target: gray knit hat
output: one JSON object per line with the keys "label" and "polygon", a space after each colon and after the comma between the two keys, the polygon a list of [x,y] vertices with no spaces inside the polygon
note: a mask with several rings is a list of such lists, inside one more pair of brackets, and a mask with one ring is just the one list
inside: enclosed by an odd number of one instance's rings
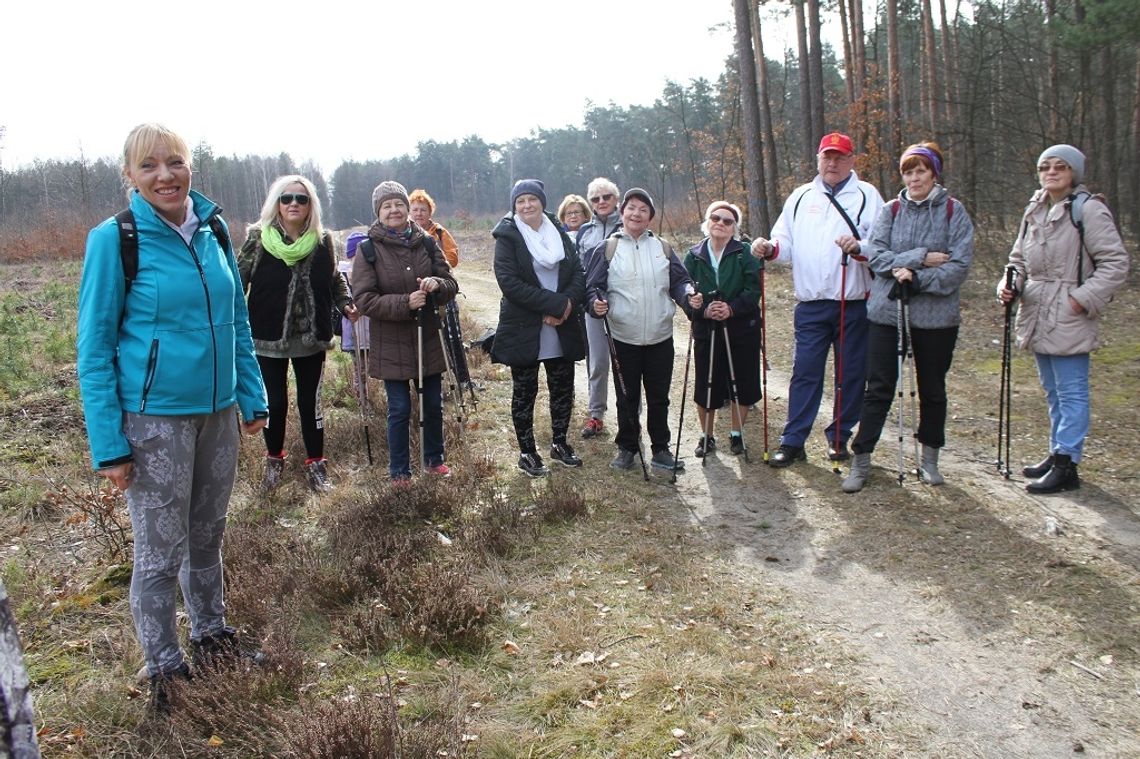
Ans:
{"label": "gray knit hat", "polygon": [[401,184],[393,180],[386,180],[377,185],[372,194],[372,201],[374,212],[378,215],[380,205],[386,200],[394,198],[398,198],[402,200],[406,206],[410,208],[409,196],[405,187]]}
{"label": "gray knit hat", "polygon": [[544,184],[541,180],[535,179],[519,179],[513,186],[510,195],[510,206],[513,213],[517,198],[526,194],[532,194],[539,198],[544,210],[547,205],[547,198],[545,193]]}
{"label": "gray knit hat", "polygon": [[654,218],[656,211],[654,201],[647,191],[638,187],[629,188],[624,194],[619,209],[622,213],[631,198],[636,198],[644,202],[650,208],[650,220]]}
{"label": "gray knit hat", "polygon": [[1050,147],[1043,151],[1037,160],[1038,165],[1048,158],[1057,158],[1065,162],[1072,170],[1074,184],[1079,184],[1083,181],[1086,157],[1079,149],[1067,144],[1059,144]]}

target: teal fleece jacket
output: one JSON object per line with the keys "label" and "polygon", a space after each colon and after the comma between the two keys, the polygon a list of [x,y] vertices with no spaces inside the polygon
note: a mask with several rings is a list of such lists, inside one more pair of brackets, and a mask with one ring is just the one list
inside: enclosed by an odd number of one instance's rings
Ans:
{"label": "teal fleece jacket", "polygon": [[113,217],[97,225],[88,235],[79,295],[77,366],[93,465],[97,470],[132,460],[131,449],[122,429],[123,412],[168,416],[207,414],[238,405],[245,421],[267,416],[267,398],[253,348],[243,290],[232,249],[223,249],[207,222],[222,210],[205,196],[191,190],[190,196],[200,224],[190,244],[159,218],[152,206],[135,191],[130,202],[139,235],[138,273],[127,293],[120,256],[118,228]]}

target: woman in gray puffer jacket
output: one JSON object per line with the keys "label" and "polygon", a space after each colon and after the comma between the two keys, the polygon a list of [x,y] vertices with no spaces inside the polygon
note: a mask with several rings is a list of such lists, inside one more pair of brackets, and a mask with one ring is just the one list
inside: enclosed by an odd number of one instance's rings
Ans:
{"label": "woman in gray puffer jacket", "polygon": [[1040,463],[1023,468],[1023,475],[1034,479],[1025,486],[1030,493],[1045,494],[1079,488],[1078,466],[1090,423],[1088,378],[1090,353],[1098,347],[1098,318],[1128,275],[1129,257],[1107,205],[1081,185],[1086,156],[1073,146],[1061,144],[1046,149],[1037,160],[1041,189],[1034,194],[1025,212],[1019,234],[1009,255],[1009,265],[1015,270],[1015,287],[1008,290],[1004,279],[997,286],[999,298],[1007,304],[1020,295],[1021,302],[1016,321],[1017,346],[1034,352],[1041,382],[1047,398],[1051,422],[1049,455]]}
{"label": "woman in gray puffer jacket", "polygon": [[889,413],[898,378],[898,296],[904,287],[909,295],[909,319],[907,330],[913,352],[918,386],[919,408],[918,440],[922,445],[921,478],[929,484],[938,485],[945,481],[938,469],[939,449],[944,445],[947,402],[945,378],[950,367],[960,322],[959,294],[973,257],[973,224],[964,207],[938,183],[944,162],[937,143],[925,142],[907,147],[900,160],[900,172],[906,188],[882,209],[872,230],[869,265],[874,274],[868,306],[870,326],[866,385],[858,431],[852,445],[854,456],[850,473],[841,486],[846,493],[862,490],[870,470],[870,458]]}

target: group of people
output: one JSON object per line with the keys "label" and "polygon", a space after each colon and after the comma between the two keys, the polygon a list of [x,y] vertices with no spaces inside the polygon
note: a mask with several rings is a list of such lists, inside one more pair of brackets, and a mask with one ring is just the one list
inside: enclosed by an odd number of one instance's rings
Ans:
{"label": "group of people", "polygon": [[[263,488],[277,488],[284,472],[288,368],[294,373],[308,485],[318,494],[331,488],[324,452],[321,382],[337,319],[386,391],[390,479],[398,489],[410,482],[411,382],[421,403],[421,471],[446,477],[441,376],[447,367],[437,311],[455,300],[458,247],[434,220],[431,196],[386,179],[372,191],[373,225],[348,240],[347,260],[339,263],[314,185],[303,176],[282,176],[270,186],[260,217],[236,254],[218,205],[191,188],[190,150],[182,137],[160,125],[142,124],[129,134],[122,157],[130,208],[90,231],[79,294],[78,371],[94,468],[125,494],[135,538],[130,605],[158,712],[169,708],[170,683],[192,676],[177,636],[174,596],[180,584],[189,617],[194,667],[264,656],[226,624],[221,565],[222,538],[236,470],[239,434],[262,432],[267,450]],[[570,440],[575,363],[586,357],[590,390],[583,439],[603,435],[612,373],[617,412],[615,469],[682,470],[683,462],[670,450],[669,397],[675,358],[673,319],[678,305],[690,320],[696,374],[692,395],[701,428],[696,457],[715,454],[715,411],[728,405],[730,453],[746,453],[743,431],[749,410],[763,395],[763,270],[766,263],[791,264],[795,294],[794,353],[786,424],[770,464],[779,469],[801,460],[823,396],[828,354],[833,353],[835,409],[825,431],[831,460],[852,460],[842,490],[861,491],[895,391],[904,350],[913,354],[917,377],[922,480],[940,485],[939,452],[945,442],[946,382],[961,319],[959,296],[973,257],[973,225],[965,208],[940,185],[945,159],[936,143],[912,144],[898,161],[904,188],[888,203],[854,172],[855,148],[848,136],[832,132],[818,146],[818,176],[789,195],[769,239],[745,240],[738,206],[723,199],[708,204],[701,229],[705,236],[681,257],[650,228],[658,210],[651,194],[638,186],[623,193],[605,177],[590,182],[585,196],[570,195],[550,214],[543,181],[523,178],[511,187],[508,213],[494,226],[494,272],[503,297],[492,357],[512,370],[511,414],[519,450],[518,468],[532,477],[550,473],[535,440],[534,413],[540,368],[545,366],[551,418],[550,460],[569,468],[583,465]],[[1105,202],[1083,188],[1084,155],[1069,145],[1044,150],[1037,164],[1041,187],[1027,207],[998,295],[1005,304],[1019,299],[1017,345],[1034,352],[1051,413],[1050,450],[1042,463],[1025,469],[1031,492],[1048,493],[1079,487],[1077,469],[1089,424],[1088,371],[1098,318],[1128,273],[1128,257]],[[649,457],[642,448],[641,410],[645,410]]]}

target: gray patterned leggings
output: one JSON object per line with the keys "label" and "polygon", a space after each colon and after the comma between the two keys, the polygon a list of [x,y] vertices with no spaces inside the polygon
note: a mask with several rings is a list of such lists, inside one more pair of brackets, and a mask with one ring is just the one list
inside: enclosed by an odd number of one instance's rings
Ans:
{"label": "gray patterned leggings", "polygon": [[134,565],[130,589],[130,605],[137,635],[151,674],[174,671],[184,662],[176,627],[176,585],[180,585],[191,625],[191,637],[194,641],[221,631],[225,624],[221,548],[228,506],[235,476],[238,446],[238,424],[233,406],[211,414],[184,416],[158,416],[126,413],[123,427],[134,456],[134,477],[125,494],[134,533]]}
{"label": "gray patterned leggings", "polygon": [[574,362],[559,358],[545,360],[529,366],[512,366],[512,420],[521,453],[536,453],[534,434],[534,410],[538,389],[539,366],[544,364],[546,372],[553,442],[565,444],[573,405],[574,385]]}

